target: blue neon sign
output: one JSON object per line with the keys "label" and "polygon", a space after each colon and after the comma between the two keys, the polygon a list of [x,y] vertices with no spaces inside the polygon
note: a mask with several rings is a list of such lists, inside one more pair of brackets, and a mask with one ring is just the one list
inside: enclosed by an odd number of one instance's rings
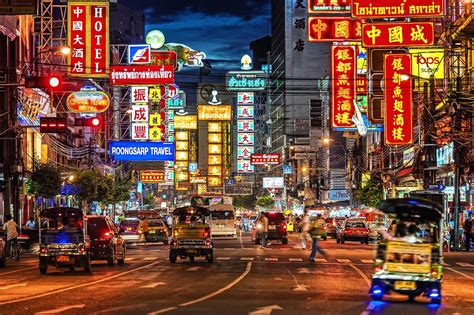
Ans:
{"label": "blue neon sign", "polygon": [[111,141],[109,147],[109,155],[116,161],[174,161],[175,151],[174,143],[168,142],[146,142],[124,141]]}

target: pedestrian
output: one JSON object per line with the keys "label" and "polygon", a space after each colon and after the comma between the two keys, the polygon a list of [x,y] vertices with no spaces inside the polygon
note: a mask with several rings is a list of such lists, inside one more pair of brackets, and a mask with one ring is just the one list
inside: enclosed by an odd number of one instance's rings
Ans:
{"label": "pedestrian", "polygon": [[36,223],[33,218],[34,217],[30,217],[28,221],[27,222],[26,221],[25,228],[30,229],[35,229],[36,227]]}
{"label": "pedestrian", "polygon": [[149,231],[149,228],[147,220],[144,218],[143,218],[139,220],[139,231],[141,231],[144,238],[144,246],[147,246],[147,239]]}
{"label": "pedestrian", "polygon": [[321,217],[321,214],[318,214],[317,217],[312,224],[309,233],[311,235],[312,241],[312,248],[311,253],[308,259],[310,261],[315,261],[315,258],[318,251],[321,254],[326,258],[328,257],[326,250],[324,250],[320,247],[318,245],[318,239],[322,237],[321,236],[324,230],[324,221]]}
{"label": "pedestrian", "polygon": [[269,226],[269,220],[264,214],[262,217],[261,223],[261,234],[260,232],[261,239],[261,243],[263,247],[265,247],[267,246],[267,242]]}
{"label": "pedestrian", "polygon": [[472,214],[468,216],[464,222],[464,227],[463,225],[465,237],[465,245],[466,251],[470,251],[471,240],[472,236]]}
{"label": "pedestrian", "polygon": [[19,230],[19,228],[17,224],[13,219],[12,215],[8,213],[5,217],[6,221],[4,225],[3,226],[3,231],[5,231],[7,236],[7,242],[6,247],[7,251],[7,255],[10,255],[10,244],[13,242],[18,242]]}
{"label": "pedestrian", "polygon": [[304,250],[308,249],[307,248],[307,241],[311,238],[309,234],[309,229],[310,231],[311,225],[310,218],[307,210],[304,210],[304,215],[300,223],[300,228],[301,234],[300,232],[301,248]]}

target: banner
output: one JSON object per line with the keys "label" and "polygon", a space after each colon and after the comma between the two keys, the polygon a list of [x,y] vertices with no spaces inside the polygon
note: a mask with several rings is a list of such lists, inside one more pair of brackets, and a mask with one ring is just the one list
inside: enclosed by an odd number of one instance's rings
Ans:
{"label": "banner", "polygon": [[393,0],[389,1],[383,0],[353,0],[351,13],[352,17],[374,19],[396,17],[404,18],[411,17],[417,18],[424,17],[430,18],[435,17],[440,17],[444,15],[444,0]]}
{"label": "banner", "polygon": [[402,23],[395,22],[391,23],[378,23],[362,24],[362,46],[371,48],[380,47],[397,47],[402,46],[406,47],[421,46],[429,46],[434,44],[434,23],[430,22],[424,22]]}
{"label": "banner", "polygon": [[133,66],[111,66],[110,68],[109,81],[110,85],[147,85],[168,84],[172,84],[174,81],[174,70],[172,66]]}
{"label": "banner", "polygon": [[431,270],[431,262],[432,244],[413,244],[402,242],[391,241],[387,243],[386,266],[387,271],[391,272],[408,273],[429,273]]}
{"label": "banner", "polygon": [[358,40],[360,41],[362,35],[361,30],[361,21],[352,19],[349,17],[308,17],[308,41],[313,42],[323,42],[328,41],[332,42],[337,41]]}
{"label": "banner", "polygon": [[68,1],[68,46],[72,49],[68,57],[68,75],[80,77],[99,77],[104,78],[108,76],[109,58],[109,4],[106,2],[82,2]]}
{"label": "banner", "polygon": [[333,128],[339,128],[343,129],[349,127],[353,127],[355,122],[351,121],[355,111],[354,104],[356,93],[356,46],[331,46],[331,77],[332,81],[331,88],[331,124]]}
{"label": "banner", "polygon": [[413,140],[412,113],[412,85],[411,78],[404,80],[404,76],[411,74],[411,56],[408,54],[386,54],[384,57],[384,81],[385,113],[384,117],[385,143],[388,145],[402,145],[411,144]]}

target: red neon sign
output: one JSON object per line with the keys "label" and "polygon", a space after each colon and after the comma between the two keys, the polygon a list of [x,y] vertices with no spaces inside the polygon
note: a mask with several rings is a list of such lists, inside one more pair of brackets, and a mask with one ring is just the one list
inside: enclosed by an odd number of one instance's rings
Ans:
{"label": "red neon sign", "polygon": [[308,41],[313,42],[338,41],[357,40],[361,41],[362,31],[362,25],[360,21],[352,19],[348,17],[326,17],[322,18],[318,17],[308,17]]}
{"label": "red neon sign", "polygon": [[415,22],[411,23],[378,23],[362,24],[362,47],[396,47],[403,46],[407,47],[418,46],[429,46],[434,44],[434,23],[430,22]]}
{"label": "red neon sign", "polygon": [[408,17],[435,17],[444,15],[444,0],[392,0],[388,1],[384,0],[353,0],[351,13],[353,17],[362,18],[378,18],[401,17],[405,18]]}
{"label": "red neon sign", "polygon": [[266,165],[264,164],[272,165],[276,165],[280,164],[280,154],[252,154],[251,157],[251,164],[254,165]]}

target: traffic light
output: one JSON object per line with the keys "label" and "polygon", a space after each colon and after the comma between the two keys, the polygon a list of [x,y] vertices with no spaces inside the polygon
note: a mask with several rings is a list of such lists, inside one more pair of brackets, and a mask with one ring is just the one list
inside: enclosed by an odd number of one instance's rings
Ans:
{"label": "traffic light", "polygon": [[50,76],[40,77],[34,76],[36,77],[26,77],[25,80],[25,87],[30,88],[44,88],[52,90],[56,90],[62,87],[62,81],[63,81],[61,77],[56,75],[52,75]]}
{"label": "traffic light", "polygon": [[89,127],[93,128],[98,129],[103,127],[103,121],[102,117],[96,116],[97,117],[78,118],[75,119],[75,125],[78,126]]}
{"label": "traffic light", "polygon": [[40,117],[40,132],[43,133],[65,133],[67,130],[67,119],[65,118],[51,117]]}

